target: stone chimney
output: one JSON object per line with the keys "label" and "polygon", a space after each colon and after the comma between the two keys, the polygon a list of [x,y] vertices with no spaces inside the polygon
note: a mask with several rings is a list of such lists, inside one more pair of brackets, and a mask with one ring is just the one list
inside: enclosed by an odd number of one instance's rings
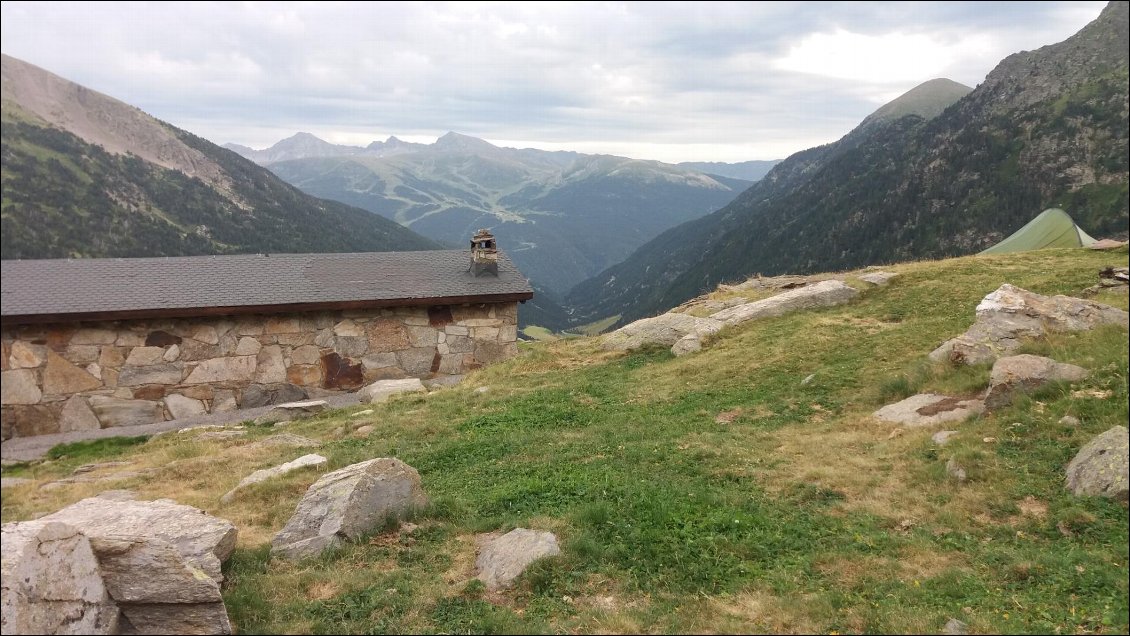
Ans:
{"label": "stone chimney", "polygon": [[476,277],[486,274],[498,276],[498,269],[497,260],[498,256],[495,238],[487,229],[479,229],[471,239],[471,263],[469,271]]}

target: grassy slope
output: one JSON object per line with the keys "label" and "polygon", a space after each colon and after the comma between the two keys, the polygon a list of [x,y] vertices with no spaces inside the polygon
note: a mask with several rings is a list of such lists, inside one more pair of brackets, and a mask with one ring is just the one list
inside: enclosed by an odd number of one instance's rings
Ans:
{"label": "grassy slope", "polygon": [[[305,449],[250,450],[246,442],[198,442],[189,433],[164,437],[114,455],[160,471],[148,479],[41,491],[30,485],[4,491],[3,520],[24,519],[110,487],[133,487],[145,498],[168,496],[232,520],[240,527],[240,547],[226,568],[225,598],[235,626],[244,633],[481,632],[938,632],[950,616],[969,623],[973,632],[1123,632],[1128,629],[1127,508],[1106,500],[1070,497],[1062,488],[1062,468],[1090,437],[1127,420],[1127,333],[1120,328],[1052,338],[1028,349],[1093,369],[1092,377],[1072,387],[1055,386],[992,416],[957,425],[957,439],[938,449],[925,429],[895,434],[868,416],[876,408],[917,388],[964,392],[984,386],[989,370],[929,366],[923,357],[938,343],[968,327],[979,299],[1005,281],[1042,293],[1075,293],[1094,282],[1100,266],[1128,263],[1125,248],[1116,253],[1058,250],[895,266],[904,276],[846,306],[753,323],[723,334],[702,353],[676,359],[664,350],[627,355],[601,353],[590,338],[530,345],[519,358],[469,376],[462,386],[379,406],[373,416],[349,419],[343,411],[289,426],[288,431],[318,438],[332,469],[378,456],[396,456],[418,468],[434,503],[411,536],[386,532],[301,565],[268,560],[266,546],[317,474],[305,471],[252,489],[225,506],[217,498],[248,472],[308,453]],[[518,526],[554,530],[563,541],[563,555],[532,567],[513,591],[494,595],[471,582],[475,533]],[[88,456],[6,471],[42,480],[65,475]],[[971,476],[961,487],[947,480],[944,465],[956,455]],[[367,438],[342,435],[337,428],[364,421],[375,428]],[[1057,423],[1066,413],[1083,420],[1078,429]],[[1099,299],[1126,308],[1126,296]],[[269,434],[253,427],[251,439]]]}

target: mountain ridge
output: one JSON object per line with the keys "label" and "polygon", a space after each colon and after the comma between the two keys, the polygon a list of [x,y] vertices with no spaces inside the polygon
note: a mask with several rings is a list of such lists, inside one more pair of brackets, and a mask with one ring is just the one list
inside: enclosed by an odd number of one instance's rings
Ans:
{"label": "mountain ridge", "polygon": [[669,308],[723,281],[753,274],[802,273],[919,258],[943,257],[980,251],[1021,226],[1046,207],[1063,207],[1091,234],[1127,232],[1127,2],[1114,2],[1092,23],[1062,43],[1008,56],[976,89],[930,120],[914,115],[862,124],[839,141],[792,155],[724,209],[665,232],[619,264],[578,285],[565,297],[578,325],[619,313],[625,322]]}
{"label": "mountain ridge", "polygon": [[322,252],[438,249],[441,245],[362,210],[308,196],[241,156],[150,116],[135,107],[4,54],[2,61],[3,109],[3,161],[2,258],[171,256],[250,252]]}
{"label": "mountain ridge", "polygon": [[392,143],[397,152],[381,155],[350,146],[346,155],[274,161],[266,166],[283,179],[310,194],[366,209],[440,242],[460,245],[469,233],[480,227],[490,228],[523,272],[551,295],[561,296],[577,283],[628,256],[636,248],[665,229],[723,207],[750,183],[722,176],[713,176],[657,161],[562,151],[509,148],[451,131],[429,145]]}

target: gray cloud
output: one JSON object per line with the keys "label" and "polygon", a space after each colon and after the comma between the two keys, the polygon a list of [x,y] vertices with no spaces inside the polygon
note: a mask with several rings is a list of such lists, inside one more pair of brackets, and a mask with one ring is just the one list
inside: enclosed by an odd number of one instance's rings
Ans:
{"label": "gray cloud", "polygon": [[[769,3],[502,3],[48,3],[4,2],[0,22],[3,51],[138,106],[156,116],[212,140],[261,147],[302,129],[339,142],[362,143],[387,134],[425,139],[453,130],[494,140],[520,141],[553,149],[574,148],[674,161],[774,158],[840,137],[885,100],[939,75],[974,86],[1007,54],[1060,41],[1097,16],[1104,2]],[[886,59],[864,59],[855,67],[827,57],[845,42],[878,48]]]}

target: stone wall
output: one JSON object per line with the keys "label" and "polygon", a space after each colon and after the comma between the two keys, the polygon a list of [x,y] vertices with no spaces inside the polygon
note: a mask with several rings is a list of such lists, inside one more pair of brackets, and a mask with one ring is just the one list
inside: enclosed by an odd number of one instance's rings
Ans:
{"label": "stone wall", "polygon": [[169,419],[289,401],[355,389],[378,379],[458,375],[517,354],[517,302],[495,304],[420,307],[203,318],[136,320],[50,325],[5,325],[2,330],[2,438],[144,424]]}

